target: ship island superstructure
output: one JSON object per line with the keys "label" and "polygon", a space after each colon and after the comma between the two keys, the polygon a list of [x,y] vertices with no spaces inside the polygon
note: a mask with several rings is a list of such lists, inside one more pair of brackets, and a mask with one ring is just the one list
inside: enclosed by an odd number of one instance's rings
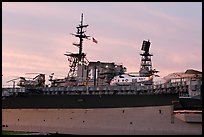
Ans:
{"label": "ship island superstructure", "polygon": [[[150,41],[144,40],[142,44],[141,62],[140,67],[139,76],[132,76],[134,81],[130,81],[124,77],[126,73],[126,68],[121,64],[117,64],[113,62],[89,61],[83,51],[83,40],[89,40],[91,36],[85,34],[88,25],[84,25],[82,13],[80,23],[77,27],[77,32],[73,36],[79,38],[79,43],[74,43],[72,44],[78,48],[78,53],[67,52],[63,55],[67,56],[69,64],[69,70],[67,76],[62,79],[53,79],[53,73],[50,77],[49,81],[51,82],[50,86],[45,86],[45,74],[40,74],[36,76],[32,85],[26,83],[26,79],[21,77],[18,84],[21,88],[3,88],[2,91],[3,128],[9,130],[33,131],[42,132],[55,132],[71,134],[144,134],[147,129],[154,130],[156,134],[171,134],[169,130],[175,130],[172,124],[174,124],[173,114],[173,110],[183,108],[183,107],[179,100],[179,95],[184,92],[187,93],[189,90],[191,82],[181,81],[167,82],[155,85],[152,78],[155,76],[158,71],[152,68],[151,58],[153,55],[149,53]],[[116,80],[116,85],[110,85],[110,82],[118,75],[121,81],[129,84],[118,85]],[[145,126],[142,124],[148,124],[153,117],[153,124],[160,123],[161,130],[156,128],[154,129],[151,124]],[[194,107],[197,108],[203,108],[197,101]],[[147,78],[149,80],[140,81],[134,80],[139,77],[140,79]],[[180,133],[180,130],[172,131],[172,134]],[[166,125],[167,129],[163,130],[162,124]],[[142,115],[145,120],[141,121]],[[198,131],[192,131],[201,133],[199,128]],[[198,81],[201,86],[202,82]],[[185,126],[184,129],[189,127]]]}
{"label": "ship island superstructure", "polygon": [[71,34],[74,36],[78,38],[79,38],[79,43],[73,43],[73,45],[77,47],[79,49],[77,53],[67,52],[63,55],[66,55],[68,60],[70,69],[69,70],[67,77],[63,79],[54,79],[50,78],[51,83],[51,87],[55,86],[75,86],[92,85],[96,86],[97,85],[108,85],[113,77],[117,75],[122,74],[125,72],[125,68],[120,64],[118,65],[113,62],[109,63],[110,62],[101,62],[99,61],[91,62],[90,63],[86,57],[86,55],[83,51],[83,41],[86,40],[90,40],[90,36],[85,35],[86,30],[83,30],[89,26],[83,23],[83,13],[81,16],[81,20],[80,24],[76,27],[77,29],[76,34]]}

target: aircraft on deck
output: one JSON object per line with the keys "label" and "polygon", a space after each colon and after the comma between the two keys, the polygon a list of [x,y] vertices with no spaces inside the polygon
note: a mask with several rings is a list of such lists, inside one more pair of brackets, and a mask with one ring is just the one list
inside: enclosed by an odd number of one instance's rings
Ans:
{"label": "aircraft on deck", "polygon": [[132,73],[125,73],[127,74],[118,75],[113,78],[110,83],[110,85],[121,85],[119,86],[126,85],[130,85],[136,83],[144,83],[150,81],[152,81],[154,85],[161,84],[165,84],[163,83],[169,82],[163,78],[160,78],[159,75],[155,75],[157,74],[152,73],[152,75],[146,77],[142,76],[138,76],[140,75],[137,73],[136,74],[138,75],[132,75],[135,73],[130,74]]}
{"label": "aircraft on deck", "polygon": [[152,80],[153,78],[153,76],[146,77],[142,77],[134,75],[127,74],[124,74],[116,76],[111,80],[110,85],[129,85],[133,83],[139,83]]}
{"label": "aircraft on deck", "polygon": [[32,87],[41,86],[45,86],[45,74],[42,74],[38,73],[38,75],[33,78],[17,77],[19,78],[12,79],[8,81],[7,80],[7,84],[9,82],[13,82],[15,85],[15,81],[19,79],[18,83],[17,81],[17,86],[22,87]]}

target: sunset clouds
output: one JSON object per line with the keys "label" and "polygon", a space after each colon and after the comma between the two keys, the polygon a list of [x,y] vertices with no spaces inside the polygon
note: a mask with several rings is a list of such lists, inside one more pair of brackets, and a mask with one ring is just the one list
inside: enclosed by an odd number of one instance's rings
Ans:
{"label": "sunset clouds", "polygon": [[202,2],[178,2],[173,3],[165,2],[155,2],[151,3],[145,2],[122,3],[116,2],[76,2],[78,3],[70,2],[32,2],[2,2],[2,61],[3,85],[13,75],[24,76],[25,73],[32,72],[53,73],[66,76],[69,69],[67,59],[64,55],[65,51],[76,52],[79,50],[71,44],[79,41],[69,33],[76,33],[76,27],[80,22],[81,13],[84,13],[84,23],[90,25],[87,29],[87,34],[97,39],[97,45],[90,40],[84,41],[83,51],[87,54],[87,58],[91,61],[105,61],[122,63],[126,67],[128,71],[139,71],[140,61],[141,45],[143,40],[150,40],[151,44],[150,51],[154,56],[152,57],[153,67],[159,70],[162,77],[170,73],[184,71],[190,68],[202,71]]}

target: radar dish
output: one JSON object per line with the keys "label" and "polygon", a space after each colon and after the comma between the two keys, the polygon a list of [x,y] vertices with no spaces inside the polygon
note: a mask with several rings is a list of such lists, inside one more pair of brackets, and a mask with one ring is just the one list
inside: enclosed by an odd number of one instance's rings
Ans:
{"label": "radar dish", "polygon": [[148,41],[145,41],[144,39],[141,50],[145,51],[145,53],[148,53],[149,52],[150,44],[152,44]]}

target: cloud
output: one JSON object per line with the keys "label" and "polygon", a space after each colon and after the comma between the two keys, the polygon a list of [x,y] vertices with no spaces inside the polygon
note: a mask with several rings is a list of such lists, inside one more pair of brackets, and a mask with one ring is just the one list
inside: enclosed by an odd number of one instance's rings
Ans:
{"label": "cloud", "polygon": [[[72,9],[68,8],[65,11],[65,7],[63,8],[61,8],[63,4],[64,3],[48,2],[50,3],[44,2],[11,2],[13,3],[7,2],[3,2],[2,9],[3,12],[13,13],[16,14],[29,16],[41,18],[49,18],[53,17],[56,18],[61,17],[58,15],[65,15],[64,13],[66,12],[66,15],[72,17],[69,15],[72,15],[71,10]],[[66,11],[70,11],[71,12],[68,12]]]}

